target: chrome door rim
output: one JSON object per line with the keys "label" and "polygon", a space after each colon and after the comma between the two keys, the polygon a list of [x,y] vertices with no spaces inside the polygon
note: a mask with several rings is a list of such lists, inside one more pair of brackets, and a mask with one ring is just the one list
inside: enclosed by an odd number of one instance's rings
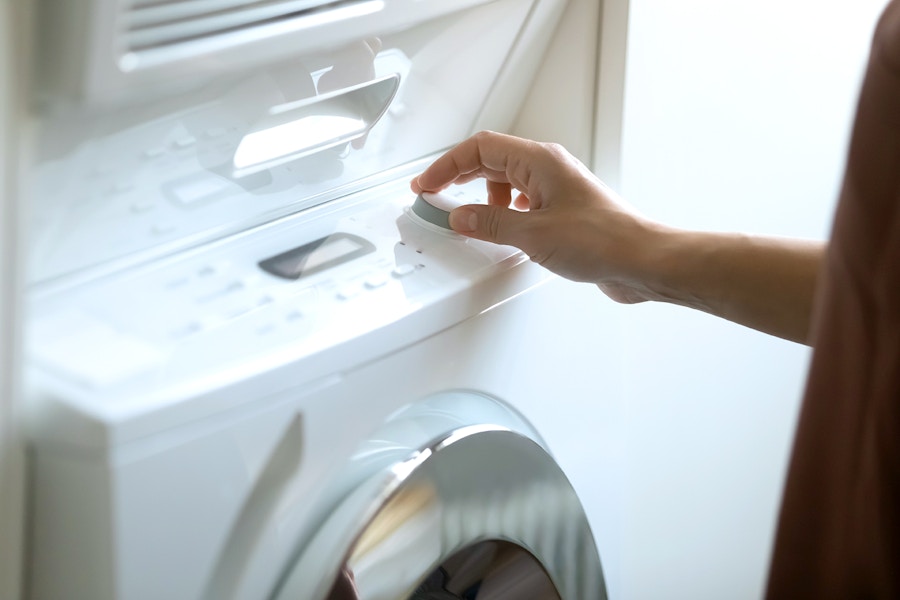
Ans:
{"label": "chrome door rim", "polygon": [[[274,598],[278,600],[335,600],[341,599],[380,600],[451,598],[548,598],[543,581],[563,600],[594,600],[606,597],[601,564],[584,511],[570,483],[527,422],[505,404],[483,395],[461,391],[436,395],[401,412],[363,446],[358,456],[364,456],[369,467],[328,515],[289,568]],[[491,543],[505,561],[513,554],[521,567],[518,578],[532,582],[525,591],[489,592],[502,584],[497,579],[510,576],[486,565],[469,568],[467,578],[482,576],[478,582],[450,581],[457,595],[438,594],[434,587],[442,569],[488,548]],[[385,431],[396,433],[405,423],[413,432],[403,440],[381,435]],[[464,416],[456,410],[461,397],[479,409],[468,406]]]}

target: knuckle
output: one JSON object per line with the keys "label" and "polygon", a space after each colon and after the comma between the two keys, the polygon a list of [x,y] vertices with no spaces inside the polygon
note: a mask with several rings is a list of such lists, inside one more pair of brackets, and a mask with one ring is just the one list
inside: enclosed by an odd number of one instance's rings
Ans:
{"label": "knuckle", "polygon": [[475,141],[480,142],[488,140],[496,136],[495,132],[488,130],[481,130],[472,136]]}
{"label": "knuckle", "polygon": [[543,248],[543,249],[530,253],[529,256],[531,261],[546,268],[551,268],[554,261],[553,260],[555,253],[552,248]]}
{"label": "knuckle", "polygon": [[554,142],[550,142],[543,144],[543,146],[546,152],[553,157],[557,158],[568,157],[569,153],[567,149],[562,145],[558,143]]}

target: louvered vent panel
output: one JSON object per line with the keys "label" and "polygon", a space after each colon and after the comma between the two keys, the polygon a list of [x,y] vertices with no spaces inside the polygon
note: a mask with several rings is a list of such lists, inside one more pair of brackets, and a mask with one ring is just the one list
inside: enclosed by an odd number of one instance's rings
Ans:
{"label": "louvered vent panel", "polygon": [[294,18],[320,11],[338,8],[359,3],[358,0],[145,0],[132,0],[124,16],[124,34],[125,50],[131,52],[164,47],[182,42],[253,28],[265,24]]}

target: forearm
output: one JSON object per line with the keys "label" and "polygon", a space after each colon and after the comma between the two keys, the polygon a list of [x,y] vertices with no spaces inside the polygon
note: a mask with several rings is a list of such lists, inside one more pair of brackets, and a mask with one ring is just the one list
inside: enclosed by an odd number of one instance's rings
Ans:
{"label": "forearm", "polygon": [[[596,283],[612,299],[626,303],[657,300],[693,307],[771,334],[807,343],[817,276],[824,253],[824,243],[797,240],[685,231],[667,227],[642,217],[562,147],[484,131],[456,146],[410,183],[414,192],[438,191],[452,183],[482,177],[488,181],[488,206],[476,205],[455,208],[449,219],[455,232],[478,239],[516,246],[547,268],[572,280]],[[510,210],[513,189],[521,193],[513,203],[517,210]]]}
{"label": "forearm", "polygon": [[659,300],[692,307],[785,339],[807,343],[816,283],[825,250],[824,242],[747,235],[684,231],[666,228],[657,232],[660,240],[648,254],[650,274],[648,282]]}

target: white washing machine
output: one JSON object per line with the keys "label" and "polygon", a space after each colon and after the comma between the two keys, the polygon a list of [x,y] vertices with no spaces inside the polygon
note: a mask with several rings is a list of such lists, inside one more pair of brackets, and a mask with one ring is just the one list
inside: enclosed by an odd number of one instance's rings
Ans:
{"label": "white washing machine", "polygon": [[[28,341],[31,498],[29,597],[37,599],[271,598],[276,599],[528,598],[593,599],[607,595],[592,524],[616,520],[587,515],[568,477],[607,486],[597,425],[579,417],[579,399],[567,397],[571,379],[600,374],[598,356],[562,345],[560,339],[598,320],[558,304],[568,289],[515,249],[462,238],[417,216],[407,182],[444,149],[479,128],[506,129],[563,5],[551,0],[443,1],[272,1],[45,0],[34,18],[40,30],[34,109]],[[476,182],[449,191],[459,203],[485,200]],[[563,468],[550,452],[565,445]]]}

